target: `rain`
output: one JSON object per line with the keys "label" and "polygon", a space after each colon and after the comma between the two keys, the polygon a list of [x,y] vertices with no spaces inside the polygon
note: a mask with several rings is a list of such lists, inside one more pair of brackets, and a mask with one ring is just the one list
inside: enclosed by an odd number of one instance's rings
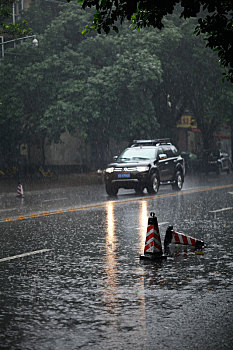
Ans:
{"label": "rain", "polygon": [[[76,2],[49,0],[32,2],[24,1],[11,2],[8,23],[23,23],[26,31],[22,33],[4,33],[1,23],[0,46],[0,228],[1,242],[0,265],[0,349],[14,350],[139,349],[233,349],[233,276],[233,250],[231,238],[233,225],[232,110],[232,82],[224,76],[224,67],[220,66],[217,52],[206,46],[203,34],[195,36],[196,18],[182,19],[180,6],[163,19],[164,26],[162,30],[150,27],[132,30],[132,24],[127,21],[107,34],[87,29],[95,13],[93,8],[84,9]],[[165,235],[172,226],[173,239],[166,248]],[[175,233],[183,235],[180,242],[175,242]]]}

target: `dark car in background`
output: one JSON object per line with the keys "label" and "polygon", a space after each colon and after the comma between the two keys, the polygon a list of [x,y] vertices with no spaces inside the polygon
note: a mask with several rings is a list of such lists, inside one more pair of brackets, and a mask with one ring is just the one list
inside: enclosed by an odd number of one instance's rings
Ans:
{"label": "dark car in background", "polygon": [[218,174],[220,174],[225,171],[225,172],[230,173],[230,172],[232,169],[232,163],[228,153],[223,152],[216,150],[218,151],[209,152],[206,157],[206,172],[214,171],[215,172]]}
{"label": "dark car in background", "polygon": [[146,187],[148,194],[154,194],[158,192],[160,185],[171,185],[174,190],[181,190],[183,185],[185,172],[184,161],[180,155],[176,147],[171,143],[170,139],[156,139],[154,140],[134,140],[130,146],[124,150],[119,157],[115,157],[115,161],[108,165],[105,171],[105,187],[108,195],[117,195],[119,188],[130,189],[134,189],[136,193],[141,194]]}
{"label": "dark car in background", "polygon": [[199,174],[203,173],[207,174],[210,172],[215,172],[216,174],[220,174],[224,172],[229,173],[232,169],[232,163],[230,157],[228,153],[217,150],[213,151],[208,150],[204,150],[197,155],[190,152],[181,152],[181,156],[184,157],[186,174]]}

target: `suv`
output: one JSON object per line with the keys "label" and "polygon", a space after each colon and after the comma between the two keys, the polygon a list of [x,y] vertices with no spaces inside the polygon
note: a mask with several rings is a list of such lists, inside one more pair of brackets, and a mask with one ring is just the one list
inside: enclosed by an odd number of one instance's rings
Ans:
{"label": "suv", "polygon": [[175,146],[171,144],[170,139],[156,139],[154,140],[134,140],[132,144],[127,148],[123,152],[119,157],[114,157],[115,162],[109,164],[105,171],[105,185],[107,194],[112,196],[118,193],[119,188],[134,189],[137,194],[142,194],[146,187],[148,194],[157,194],[160,185],[171,184],[174,190],[181,190],[183,185],[185,172],[184,161],[182,157],[179,154]]}

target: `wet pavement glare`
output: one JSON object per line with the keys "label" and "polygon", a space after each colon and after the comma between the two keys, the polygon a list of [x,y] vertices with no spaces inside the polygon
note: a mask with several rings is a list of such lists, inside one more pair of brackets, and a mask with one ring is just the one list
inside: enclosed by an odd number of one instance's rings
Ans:
{"label": "wet pavement glare", "polygon": [[[0,349],[23,350],[124,349],[233,349],[233,343],[233,281],[232,210],[215,213],[209,212],[232,204],[232,197],[227,190],[207,192],[167,198],[152,198],[128,204],[118,204],[110,200],[103,207],[82,211],[15,222],[1,223],[2,249],[1,256],[15,255],[16,247],[18,252],[32,251],[45,248],[52,249],[46,253],[0,263],[1,300],[0,325]],[[176,230],[203,240],[206,244],[203,255],[198,255],[190,249],[175,248],[172,255],[165,261],[151,264],[141,262],[139,258],[144,248],[148,216],[151,211],[155,211],[160,227],[160,234],[163,241],[167,225],[172,224]]]}

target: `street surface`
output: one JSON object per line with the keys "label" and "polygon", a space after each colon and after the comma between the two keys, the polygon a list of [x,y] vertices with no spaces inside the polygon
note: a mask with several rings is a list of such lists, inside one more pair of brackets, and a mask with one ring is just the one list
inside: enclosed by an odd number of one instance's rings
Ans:
{"label": "street surface", "polygon": [[[16,198],[16,193],[0,193],[0,222],[1,242],[0,265],[0,349],[15,350],[64,350],[87,349],[194,349],[217,350],[233,348],[233,230],[233,173],[218,176],[214,174],[200,178],[187,176],[182,192],[173,192],[170,186],[160,188],[158,195],[150,196],[146,193],[142,196],[135,195],[133,191],[120,190],[116,198],[107,197],[103,184],[33,191],[25,191],[24,198]],[[168,225],[173,224],[175,230],[205,241],[206,246],[200,256],[190,249],[177,248],[172,256],[160,263],[142,263],[139,258],[144,248],[148,217],[152,210],[158,218],[162,243]]]}

